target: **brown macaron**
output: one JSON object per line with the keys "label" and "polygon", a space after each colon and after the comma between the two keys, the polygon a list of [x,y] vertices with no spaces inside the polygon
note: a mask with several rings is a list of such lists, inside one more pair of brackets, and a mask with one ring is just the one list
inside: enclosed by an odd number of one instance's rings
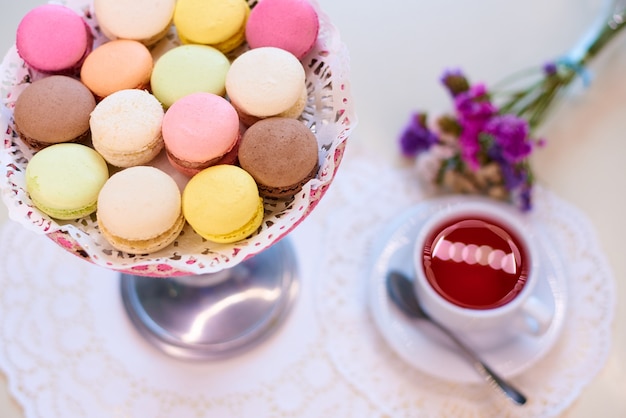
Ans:
{"label": "brown macaron", "polygon": [[90,129],[89,124],[90,114],[96,106],[95,98],[89,89],[79,81],[68,76],[54,75],[36,81],[23,90],[17,99],[15,104],[14,115],[15,127],[22,140],[31,148],[40,149],[57,143],[72,142],[79,142],[88,138]]}
{"label": "brown macaron", "polygon": [[287,198],[292,196],[302,189],[303,185],[316,176],[319,166],[319,156],[318,145],[316,137],[304,123],[296,119],[280,117],[271,117],[257,122],[247,129],[242,138],[238,154],[240,166],[254,178],[263,197],[280,198]]}

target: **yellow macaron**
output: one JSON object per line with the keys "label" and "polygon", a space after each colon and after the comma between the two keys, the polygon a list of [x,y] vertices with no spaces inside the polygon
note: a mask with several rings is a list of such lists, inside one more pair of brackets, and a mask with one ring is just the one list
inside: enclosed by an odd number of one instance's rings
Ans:
{"label": "yellow macaron", "polygon": [[250,12],[250,8],[246,0],[177,0],[174,16],[174,21],[179,37],[183,43],[201,44],[212,46],[225,53],[231,52],[245,41],[245,28]]}
{"label": "yellow macaron", "polygon": [[183,214],[188,223],[199,235],[208,240],[219,243],[232,243],[243,239],[256,232],[262,223],[264,214],[263,201],[259,194],[257,186],[254,180],[245,170],[233,165],[216,165],[203,170],[190,179],[184,190],[182,196],[182,204]]}

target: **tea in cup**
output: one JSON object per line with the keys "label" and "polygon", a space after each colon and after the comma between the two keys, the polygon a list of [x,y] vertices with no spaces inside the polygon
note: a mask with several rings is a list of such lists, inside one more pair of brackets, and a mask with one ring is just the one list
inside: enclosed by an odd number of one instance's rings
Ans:
{"label": "tea in cup", "polygon": [[475,201],[455,204],[444,208],[430,218],[423,226],[418,234],[414,248],[414,266],[416,271],[415,290],[425,309],[432,318],[451,329],[466,333],[489,332],[502,336],[520,332],[537,335],[541,335],[548,329],[552,319],[552,311],[533,293],[539,277],[539,260],[531,229],[521,223],[519,215],[501,203],[489,201]]}

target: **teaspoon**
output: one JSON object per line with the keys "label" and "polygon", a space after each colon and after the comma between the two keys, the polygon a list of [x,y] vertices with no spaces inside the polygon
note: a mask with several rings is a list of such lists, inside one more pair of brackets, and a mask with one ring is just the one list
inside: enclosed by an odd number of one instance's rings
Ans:
{"label": "teaspoon", "polygon": [[525,404],[527,399],[520,391],[513,387],[481,360],[479,356],[447,328],[429,316],[424,310],[420,304],[414,291],[412,280],[403,274],[397,271],[389,271],[386,282],[387,291],[391,299],[403,313],[412,318],[419,318],[429,321],[443,332],[456,344],[472,363],[473,367],[493,385],[498,388],[515,403],[521,405]]}

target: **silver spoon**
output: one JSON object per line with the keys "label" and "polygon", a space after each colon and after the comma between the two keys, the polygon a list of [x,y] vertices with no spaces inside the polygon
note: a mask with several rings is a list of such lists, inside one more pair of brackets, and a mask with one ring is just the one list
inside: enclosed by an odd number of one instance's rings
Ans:
{"label": "silver spoon", "polygon": [[386,282],[387,290],[392,300],[400,309],[404,313],[410,317],[424,319],[431,322],[451,339],[456,344],[472,363],[473,367],[493,385],[498,388],[515,403],[521,405],[525,404],[527,399],[520,391],[513,387],[482,361],[479,356],[448,329],[430,317],[423,309],[418,300],[414,290],[412,281],[405,275],[397,271],[389,271]]}

